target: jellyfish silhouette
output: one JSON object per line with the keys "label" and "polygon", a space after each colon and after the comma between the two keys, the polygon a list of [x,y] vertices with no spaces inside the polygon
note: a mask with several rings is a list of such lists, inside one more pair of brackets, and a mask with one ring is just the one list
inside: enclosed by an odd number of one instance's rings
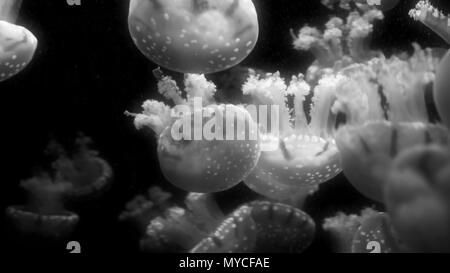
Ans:
{"label": "jellyfish silhouette", "polygon": [[21,6],[22,0],[0,0],[0,82],[8,79],[15,75],[25,68],[29,64],[33,57],[37,46],[37,39],[29,30],[21,26],[15,24],[16,18]]}
{"label": "jellyfish silhouette", "polygon": [[186,1],[164,0],[131,0],[129,14],[129,29],[134,42],[142,53],[153,62],[168,69],[184,73],[211,73],[227,69],[238,64],[250,54],[256,44],[259,33],[258,20],[255,7],[251,0],[192,0]]}

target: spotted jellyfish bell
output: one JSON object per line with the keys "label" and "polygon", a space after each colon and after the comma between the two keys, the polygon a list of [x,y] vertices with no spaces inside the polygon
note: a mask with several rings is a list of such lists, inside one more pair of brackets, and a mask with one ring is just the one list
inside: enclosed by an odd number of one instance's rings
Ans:
{"label": "spotted jellyfish bell", "polygon": [[129,14],[129,29],[134,42],[141,52],[152,61],[159,65],[168,69],[184,73],[211,73],[225,70],[242,62],[252,51],[257,41],[259,33],[258,19],[255,7],[251,0],[188,0],[184,1],[172,0],[131,0]]}
{"label": "spotted jellyfish bell", "polygon": [[416,4],[415,8],[410,11],[409,14],[413,19],[421,22],[440,36],[448,43],[450,43],[450,16],[445,14],[436,8],[431,4],[429,0],[421,0]]}
{"label": "spotted jellyfish bell", "polygon": [[27,66],[33,58],[37,45],[37,39],[30,31],[23,27],[15,24],[15,20],[21,5],[22,0],[0,0],[0,82],[8,79],[17,74]]}

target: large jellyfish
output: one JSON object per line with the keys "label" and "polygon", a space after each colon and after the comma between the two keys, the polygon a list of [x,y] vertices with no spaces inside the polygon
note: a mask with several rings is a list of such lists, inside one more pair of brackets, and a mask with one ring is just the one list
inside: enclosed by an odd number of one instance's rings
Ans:
{"label": "large jellyfish", "polygon": [[[226,190],[234,186],[244,179],[254,168],[260,156],[260,143],[257,126],[248,112],[245,108],[233,105],[217,104],[213,97],[217,87],[211,82],[207,81],[203,75],[188,74],[185,78],[186,99],[182,97],[181,92],[174,81],[168,76],[162,77],[157,85],[160,93],[177,105],[172,109],[162,102],[151,100],[144,102],[143,106],[144,110],[142,114],[129,114],[135,117],[135,124],[137,128],[149,128],[155,132],[158,138],[158,157],[161,170],[168,181],[181,189],[192,192],[214,192]],[[206,132],[213,132],[210,137]]]}
{"label": "large jellyfish", "polygon": [[[356,84],[360,86],[364,82],[373,82],[373,88],[364,90],[354,87],[352,100],[359,103],[348,103],[340,105],[355,110],[354,113],[365,117],[353,126],[348,125],[340,128],[336,136],[337,145],[341,154],[344,173],[350,182],[362,193],[372,199],[383,202],[383,194],[386,171],[393,158],[400,152],[413,146],[428,143],[448,143],[448,131],[438,124],[429,123],[430,117],[425,94],[428,86],[432,83],[437,65],[437,61],[429,50],[422,50],[416,46],[415,54],[405,61],[394,56],[390,59],[378,58],[371,60],[365,70],[366,75]],[[372,95],[372,99],[368,99],[367,93]]]}
{"label": "large jellyfish", "polygon": [[21,7],[22,0],[0,0],[0,82],[5,80],[15,75],[25,68],[33,58],[37,45],[37,39],[29,30],[21,26],[15,24],[16,18]]}
{"label": "large jellyfish", "polygon": [[[315,90],[310,113],[310,122],[308,122],[304,106],[305,97],[310,93],[310,87],[303,79],[303,75],[294,76],[288,87],[278,73],[274,74],[267,74],[262,78],[255,74],[251,75],[243,87],[244,94],[250,95],[254,104],[260,107],[276,107],[280,110],[275,112],[274,116],[271,110],[269,117],[262,115],[258,117],[260,124],[267,124],[260,120],[271,119],[270,128],[261,128],[264,149],[256,167],[250,175],[245,179],[245,183],[253,190],[263,195],[277,200],[286,201],[296,193],[308,193],[316,188],[319,184],[329,180],[341,171],[338,151],[333,136],[337,116],[331,111],[332,105],[335,100],[334,89],[329,88],[327,80],[323,81]],[[291,110],[286,104],[288,96],[294,96],[294,106]],[[295,115],[294,124],[291,123],[291,113]]]}
{"label": "large jellyfish", "polygon": [[255,7],[251,0],[188,0],[184,1],[176,0],[131,0],[129,15],[129,29],[134,42],[142,53],[148,58],[159,65],[172,70],[184,73],[211,73],[227,69],[238,64],[249,55],[256,43],[259,35],[258,19]]}
{"label": "large jellyfish", "polygon": [[385,192],[387,210],[392,220],[393,225],[403,243],[413,251],[422,252],[450,252],[450,151],[448,146],[434,145],[421,145],[402,152],[395,161],[388,177]]}

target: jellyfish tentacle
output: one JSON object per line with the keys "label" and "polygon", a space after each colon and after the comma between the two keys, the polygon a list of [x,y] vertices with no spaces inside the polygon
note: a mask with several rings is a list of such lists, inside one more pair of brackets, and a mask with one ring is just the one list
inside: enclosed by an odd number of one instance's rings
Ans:
{"label": "jellyfish tentacle", "polygon": [[22,3],[23,0],[0,0],[0,20],[4,20],[11,23],[15,23],[17,17],[21,7]]}
{"label": "jellyfish tentacle", "polygon": [[448,43],[450,44],[450,16],[443,14],[440,10],[436,8],[427,0],[422,0],[417,3],[416,7],[409,12],[409,14],[413,19],[421,22],[432,30],[442,38]]}

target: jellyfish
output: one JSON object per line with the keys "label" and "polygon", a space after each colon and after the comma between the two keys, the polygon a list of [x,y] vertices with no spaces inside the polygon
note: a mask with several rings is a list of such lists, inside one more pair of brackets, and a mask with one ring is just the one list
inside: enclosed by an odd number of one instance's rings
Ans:
{"label": "jellyfish", "polygon": [[[351,100],[345,99],[340,99],[335,110],[344,109],[353,114],[346,118],[351,120],[356,119],[353,123],[341,127],[336,134],[336,142],[341,156],[344,174],[353,186],[366,196],[376,201],[383,202],[383,194],[387,169],[390,163],[400,152],[413,146],[425,143],[446,143],[448,139],[448,132],[442,125],[430,123],[429,109],[427,107],[425,92],[434,79],[437,63],[430,50],[422,50],[416,44],[414,55],[408,59],[402,60],[395,56],[389,59],[383,57],[373,59],[366,64],[361,64],[359,69],[355,71],[344,71],[350,79],[357,79],[357,81],[349,81],[340,87],[338,93],[348,93]],[[357,74],[362,76],[356,78]]]}
{"label": "jellyfish", "polygon": [[29,64],[33,57],[37,46],[37,38],[27,29],[21,26],[14,24],[20,8],[22,0],[0,0],[0,82],[8,79],[20,72]]}
{"label": "jellyfish", "polygon": [[404,252],[407,250],[401,250],[402,246],[393,229],[389,215],[383,212],[377,212],[363,220],[360,226],[354,235],[352,243],[352,253],[389,253]]}
{"label": "jellyfish", "polygon": [[140,236],[144,235],[146,231],[147,227],[151,220],[155,218],[161,214],[170,207],[174,205],[171,194],[167,192],[156,186],[153,186],[148,189],[146,194],[140,194],[138,195],[126,204],[125,209],[119,216],[119,221],[130,223]]}
{"label": "jellyfish", "polygon": [[[244,107],[227,104],[216,104],[213,96],[216,91],[215,85],[211,82],[207,81],[204,75],[188,74],[185,78],[185,90],[188,98],[183,98],[175,82],[168,76],[162,77],[158,84],[158,91],[178,106],[172,108],[162,102],[151,100],[144,102],[142,114],[127,114],[134,117],[136,128],[149,128],[158,136],[158,157],[162,173],[169,182],[182,189],[191,192],[216,192],[228,189],[238,184],[252,171],[258,161],[260,153],[260,140],[258,136],[258,129],[250,114]],[[211,136],[206,132],[212,132]]]}
{"label": "jellyfish", "polygon": [[197,0],[181,1],[171,0],[167,1],[157,0],[131,0],[129,14],[129,29],[134,42],[141,52],[149,59],[159,65],[168,69],[184,73],[211,73],[221,71],[232,67],[243,61],[252,51],[258,39],[259,31],[258,20],[255,7],[251,0]]}
{"label": "jellyfish", "polygon": [[[384,19],[383,13],[376,8],[372,8],[352,10],[348,7],[350,11],[345,20],[339,17],[332,17],[325,25],[323,31],[318,28],[307,25],[301,28],[297,35],[291,28],[291,33],[294,49],[302,51],[310,51],[314,56],[316,60],[308,69],[306,76],[307,83],[315,84],[320,77],[328,70],[332,70],[337,71],[348,65],[358,62],[366,61],[376,56],[379,53],[369,48],[374,21]],[[340,4],[344,4],[343,0]]]}
{"label": "jellyfish", "polygon": [[374,121],[368,122],[361,126],[346,126],[341,128],[337,135],[337,144],[341,153],[343,165],[344,173],[346,177],[358,191],[367,197],[375,201],[384,202],[384,190],[386,183],[386,175],[391,163],[402,151],[407,150],[414,146],[429,143],[448,143],[448,131],[443,127],[436,125],[420,123],[392,123],[385,121]]}
{"label": "jellyfish", "polygon": [[11,206],[6,209],[6,216],[15,228],[23,234],[53,239],[60,239],[67,238],[75,229],[79,221],[79,217],[76,213],[69,211],[64,208],[63,198],[66,193],[71,190],[72,184],[66,181],[53,178],[46,174],[42,174],[21,182],[21,187],[28,191],[29,201],[26,205],[18,206]]}
{"label": "jellyfish", "polygon": [[414,252],[450,252],[450,152],[448,145],[430,144],[416,146],[402,152],[395,160],[387,178],[387,184],[385,190],[385,195],[387,211],[392,221],[393,226],[402,242]]}
{"label": "jellyfish", "polygon": [[436,75],[436,80],[435,80],[433,92],[434,96],[434,101],[443,122],[449,129],[450,127],[450,111],[448,106],[450,103],[450,80],[448,76],[450,72],[450,52],[449,50],[443,58],[439,68]]}
{"label": "jellyfish", "polygon": [[266,201],[255,201],[251,203],[251,215],[256,227],[256,239],[254,249],[255,252],[265,253],[270,252],[272,253],[277,252],[300,253],[307,249],[313,241],[315,234],[315,224],[312,218],[306,213],[301,210],[286,204],[277,203]]}
{"label": "jellyfish", "polygon": [[[302,75],[294,76],[288,86],[278,73],[268,73],[262,77],[256,74],[251,75],[243,87],[243,93],[252,97],[252,103],[259,107],[267,107],[279,109],[273,113],[268,113],[269,117],[262,115],[257,118],[261,125],[266,123],[260,120],[271,119],[270,128],[260,128],[263,150],[257,165],[253,171],[245,180],[246,185],[256,192],[273,199],[283,201],[293,196],[294,193],[309,192],[316,189],[318,185],[331,179],[341,171],[338,151],[333,136],[336,117],[331,109],[335,99],[333,88],[329,88],[332,78],[324,80],[315,88],[310,111],[310,122],[307,122],[307,116],[303,106],[306,97],[310,92],[310,87],[304,80]],[[286,105],[287,96],[294,96],[293,109]],[[294,124],[291,123],[291,114],[295,114]]]}
{"label": "jellyfish", "polygon": [[436,33],[448,43],[450,44],[450,17],[444,14],[440,10],[436,8],[427,0],[422,0],[417,3],[415,8],[410,11],[409,14],[413,19],[421,22]]}
{"label": "jellyfish", "polygon": [[223,213],[216,202],[213,195],[202,193],[189,193],[186,198],[183,206],[173,204],[159,214],[148,222],[145,235],[141,241],[141,248],[146,251],[151,252],[167,251],[168,250],[182,252],[207,252],[212,249],[216,252],[250,252],[254,244],[254,233],[255,227],[250,216],[250,208],[245,205],[238,208],[228,216]]}
{"label": "jellyfish", "polygon": [[296,253],[301,252],[308,248],[314,239],[315,231],[315,224],[311,217],[301,210],[285,204],[275,203],[268,201],[255,201],[243,205],[236,210],[213,232],[194,247],[191,251],[193,253],[236,253],[249,252],[266,253],[283,252]]}
{"label": "jellyfish", "polygon": [[89,147],[93,141],[88,137],[81,134],[76,138],[75,143],[77,150],[69,155],[61,145],[54,141],[50,144],[47,150],[48,154],[54,154],[57,158],[52,164],[56,178],[67,181],[73,185],[72,189],[66,195],[71,201],[76,202],[91,200],[99,197],[108,189],[112,182],[113,178],[113,172],[111,167],[107,161],[100,156],[98,151],[94,150]]}
{"label": "jellyfish", "polygon": [[325,219],[323,227],[330,237],[333,249],[336,253],[388,253],[405,251],[393,228],[388,213],[376,211],[370,208],[366,208],[361,211],[360,215],[352,214],[346,214],[339,212],[336,216]]}

